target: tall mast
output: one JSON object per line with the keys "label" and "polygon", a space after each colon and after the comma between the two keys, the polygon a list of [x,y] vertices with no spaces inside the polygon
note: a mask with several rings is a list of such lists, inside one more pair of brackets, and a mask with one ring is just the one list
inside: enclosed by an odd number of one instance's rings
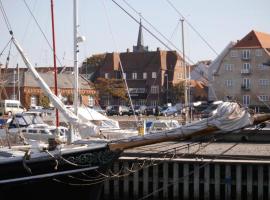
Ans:
{"label": "tall mast", "polygon": [[184,89],[185,105],[185,114],[186,122],[188,121],[189,117],[188,100],[188,94],[187,89],[188,91],[187,75],[187,71],[185,59],[185,54],[184,37],[184,19],[182,18],[183,19],[179,19],[181,20],[182,34],[182,46],[183,58],[184,74],[184,81],[185,79],[184,85]]}
{"label": "tall mast", "polygon": [[77,4],[77,0],[73,0],[73,6],[74,28],[74,48],[74,103],[73,101],[75,115],[78,115],[78,81],[78,52],[77,35],[78,21],[78,17],[77,10],[78,12]]}
{"label": "tall mast", "polygon": [[[56,51],[55,38],[54,21],[54,9],[53,0],[51,0],[51,13],[52,27],[52,31],[53,47],[53,53],[54,69],[54,92],[57,97],[58,95],[58,91],[57,76],[58,72],[56,64]],[[56,109],[56,127],[60,126],[59,125],[59,116],[58,109]]]}
{"label": "tall mast", "polygon": [[20,72],[19,65],[17,62],[17,80],[18,80],[17,84],[17,88],[18,92],[17,91],[18,95],[18,100],[20,101],[21,100],[20,97]]}

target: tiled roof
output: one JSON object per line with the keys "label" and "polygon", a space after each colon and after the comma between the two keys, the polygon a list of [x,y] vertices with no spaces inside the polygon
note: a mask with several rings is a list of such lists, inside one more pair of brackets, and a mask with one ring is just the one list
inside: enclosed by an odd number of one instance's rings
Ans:
{"label": "tiled roof", "polygon": [[[58,87],[59,88],[64,88],[69,89],[74,88],[74,75],[71,73],[62,73],[57,75]],[[24,86],[33,87],[39,87],[39,85],[30,72],[25,72],[24,75]],[[45,73],[39,73],[39,74],[49,87],[53,88],[54,86],[54,76],[52,72],[49,72]],[[79,85],[79,87],[82,89],[89,89],[91,88],[88,81],[79,76],[79,81],[78,79]]]}
{"label": "tiled roof", "polygon": [[270,48],[270,34],[260,32],[252,30],[251,32],[250,32],[243,38],[239,41],[238,41],[234,47],[235,48]]}

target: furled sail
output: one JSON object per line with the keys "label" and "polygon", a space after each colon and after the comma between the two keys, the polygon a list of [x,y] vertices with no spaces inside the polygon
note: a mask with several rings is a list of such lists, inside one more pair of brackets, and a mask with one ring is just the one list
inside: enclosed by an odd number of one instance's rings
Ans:
{"label": "furled sail", "polygon": [[37,82],[38,82],[43,91],[49,98],[52,103],[64,116],[72,125],[76,127],[81,126],[87,126],[92,127],[91,130],[96,131],[98,131],[97,126],[90,122],[84,123],[86,122],[83,122],[70,110],[66,108],[66,107],[60,99],[51,91],[49,87],[44,81],[33,66],[25,55],[22,49],[16,39],[12,36],[12,40],[16,47],[22,57],[25,64],[29,69]]}

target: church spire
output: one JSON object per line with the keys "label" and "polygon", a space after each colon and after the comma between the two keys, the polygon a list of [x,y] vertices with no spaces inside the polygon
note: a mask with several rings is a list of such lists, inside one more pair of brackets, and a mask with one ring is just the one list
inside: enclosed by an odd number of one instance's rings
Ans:
{"label": "church spire", "polygon": [[133,46],[133,52],[141,52],[148,51],[148,47],[146,46],[144,46],[143,38],[142,27],[142,23],[140,18],[140,20],[139,29],[137,42],[137,46]]}

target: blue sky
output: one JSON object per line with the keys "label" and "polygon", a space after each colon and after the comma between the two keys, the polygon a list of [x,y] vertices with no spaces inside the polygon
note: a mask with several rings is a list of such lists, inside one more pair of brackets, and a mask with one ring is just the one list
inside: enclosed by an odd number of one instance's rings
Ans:
{"label": "blue sky", "polygon": [[[235,41],[240,39],[253,29],[258,31],[265,32],[270,34],[270,14],[269,10],[270,4],[270,0],[260,0],[256,1],[252,0],[191,0],[187,1],[181,0],[170,0],[175,6],[212,46],[219,54],[230,41]],[[78,0],[79,6],[79,32],[86,37],[86,41],[80,45],[80,62],[87,57],[93,54],[116,51],[122,52],[136,44],[138,29],[138,25],[122,11],[110,0]],[[51,66],[53,62],[52,57],[52,53],[46,42],[26,8],[24,4],[23,0],[1,0],[4,6],[15,36],[20,43],[30,59],[30,61],[38,66]],[[139,12],[164,35],[172,41],[181,50],[181,26],[177,27],[180,17],[168,3],[167,0],[125,0]],[[54,0],[55,6],[56,44],[57,51],[57,55],[63,65],[71,66],[73,57],[73,32],[72,28],[73,24],[72,9],[73,0]],[[186,55],[194,62],[200,60],[213,59],[217,56],[210,48],[206,46],[187,24],[185,24],[185,47]],[[27,4],[29,5],[50,42],[51,41],[50,0],[26,0]],[[144,43],[149,46],[149,50],[155,50],[158,46],[165,51],[166,48],[144,30]],[[9,40],[9,35],[1,15],[0,21],[1,29],[0,52]],[[13,46],[10,66],[15,66],[17,62],[22,63],[21,59],[16,51]],[[115,0],[120,4],[126,8],[133,16],[139,19],[139,16],[126,6],[123,0]],[[7,50],[0,58],[0,63],[5,63]],[[146,22],[142,23],[149,27]]]}

